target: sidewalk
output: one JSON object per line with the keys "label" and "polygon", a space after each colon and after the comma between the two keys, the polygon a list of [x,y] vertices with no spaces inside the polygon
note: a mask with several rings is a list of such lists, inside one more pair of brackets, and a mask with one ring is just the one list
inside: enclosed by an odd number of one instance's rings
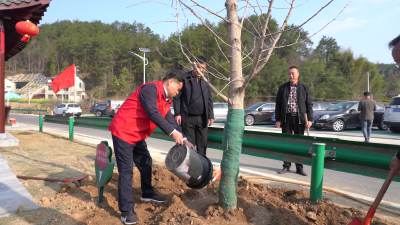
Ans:
{"label": "sidewalk", "polygon": [[23,185],[20,181],[15,175],[1,154],[0,155],[0,172],[1,176],[0,185],[0,217],[7,217],[15,214],[20,206],[23,206],[24,210],[29,210],[38,208],[40,206],[34,202],[35,200],[33,197]]}

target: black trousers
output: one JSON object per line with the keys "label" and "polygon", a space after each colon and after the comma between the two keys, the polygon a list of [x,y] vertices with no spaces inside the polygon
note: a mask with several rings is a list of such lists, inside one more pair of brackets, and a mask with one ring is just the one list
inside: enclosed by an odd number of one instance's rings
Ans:
{"label": "black trousers", "polygon": [[[282,133],[286,133],[295,134],[304,135],[305,128],[305,124],[299,124],[299,117],[297,116],[293,116],[290,114],[286,114],[286,122],[281,123]],[[286,168],[290,169],[291,165],[291,162],[284,161],[283,167]],[[296,163],[296,170],[302,170],[304,165]]]}
{"label": "black trousers", "polygon": [[190,142],[197,147],[197,151],[201,154],[206,155],[207,146],[207,142],[208,122],[206,116],[203,114],[204,115],[194,116],[189,115],[186,120],[182,127],[183,132],[186,136],[189,142]]}
{"label": "black trousers", "polygon": [[133,145],[126,142],[113,135],[112,134],[113,143],[116,159],[119,174],[118,187],[118,204],[120,212],[134,211],[134,203],[132,197],[133,164],[134,163],[137,167],[140,173],[141,177],[141,181],[142,197],[150,197],[156,194],[151,184],[152,176],[152,158],[147,148],[147,144],[144,140]]}

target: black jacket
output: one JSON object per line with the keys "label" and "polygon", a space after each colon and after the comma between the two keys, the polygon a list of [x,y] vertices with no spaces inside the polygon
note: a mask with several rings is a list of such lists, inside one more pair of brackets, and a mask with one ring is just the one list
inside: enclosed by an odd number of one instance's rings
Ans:
{"label": "black jacket", "polygon": [[[184,124],[188,115],[190,104],[192,92],[192,82],[196,82],[192,75],[191,76],[192,71],[191,71],[181,74],[181,75],[184,80],[184,84],[182,89],[176,97],[174,97],[173,102],[175,116],[182,116],[182,124]],[[213,103],[212,98],[211,89],[208,85],[204,80],[200,78],[200,83],[203,94],[203,98],[206,116],[207,120],[202,125],[207,126],[208,119],[214,119],[213,107]]]}
{"label": "black jacket", "polygon": [[[305,83],[298,82],[297,87],[297,103],[299,115],[299,120],[300,124],[305,124],[305,113],[307,113],[307,117],[310,122],[313,117],[313,108],[312,110],[313,105],[311,96],[309,88]],[[286,122],[286,115],[290,90],[290,82],[287,82],[279,87],[276,99],[276,103],[275,114],[276,121]]]}

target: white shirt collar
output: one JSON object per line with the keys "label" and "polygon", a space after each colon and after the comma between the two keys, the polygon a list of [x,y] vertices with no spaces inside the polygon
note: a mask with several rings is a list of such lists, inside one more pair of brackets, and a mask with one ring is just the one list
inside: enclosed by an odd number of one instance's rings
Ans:
{"label": "white shirt collar", "polygon": [[167,103],[169,100],[167,91],[164,85],[163,84],[164,91],[166,98]]}

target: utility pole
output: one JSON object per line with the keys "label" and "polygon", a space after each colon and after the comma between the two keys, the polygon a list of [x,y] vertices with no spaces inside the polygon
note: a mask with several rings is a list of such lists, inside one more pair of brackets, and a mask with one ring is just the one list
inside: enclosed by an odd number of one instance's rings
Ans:
{"label": "utility pole", "polygon": [[143,57],[137,54],[132,51],[130,52],[133,54],[137,56],[142,59],[144,64],[143,79],[143,84],[145,84],[145,66],[148,65],[148,61],[145,57],[145,53],[148,52],[150,52],[150,49],[146,48],[140,48],[138,49],[144,53],[144,56]]}
{"label": "utility pole", "polygon": [[369,93],[369,72],[367,72],[367,90]]}

